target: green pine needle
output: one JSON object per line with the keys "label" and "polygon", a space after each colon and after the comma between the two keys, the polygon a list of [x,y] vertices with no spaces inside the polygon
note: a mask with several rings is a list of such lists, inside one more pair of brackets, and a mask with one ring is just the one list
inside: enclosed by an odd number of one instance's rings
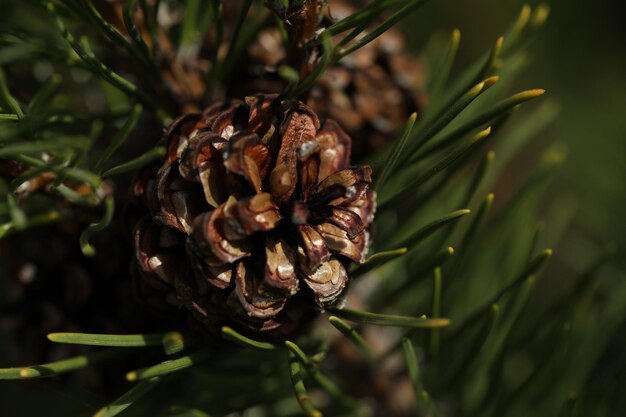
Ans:
{"label": "green pine needle", "polygon": [[417,117],[417,113],[413,113],[409,118],[403,132],[398,140],[397,140],[389,158],[386,162],[382,171],[378,177],[375,185],[375,189],[382,190],[389,176],[393,173],[397,163],[403,151],[407,141],[410,136]]}
{"label": "green pine needle", "polygon": [[503,296],[523,283],[531,276],[536,276],[547,263],[553,253],[551,249],[546,249],[534,257],[526,266],[522,273],[510,283],[500,290],[486,303],[485,307],[478,309],[474,313],[469,315],[459,327],[461,329],[476,321],[478,317],[479,317],[492,308]]}
{"label": "green pine needle", "polygon": [[348,396],[332,381],[319,370],[317,366],[301,349],[298,345],[290,341],[286,341],[285,345],[290,354],[294,355],[295,357],[306,370],[307,372],[319,386],[339,401],[348,408],[358,408],[359,406],[358,402]]}
{"label": "green pine needle", "polygon": [[419,7],[425,4],[428,0],[408,0],[405,5],[379,25],[370,31],[360,39],[349,46],[338,51],[334,60],[337,61],[363,47],[374,40]]}
{"label": "green pine needle", "polygon": [[27,218],[24,212],[18,205],[13,195],[11,194],[7,194],[7,203],[11,219],[12,224],[15,230],[19,231],[23,230],[27,228],[28,224]]}
{"label": "green pine needle", "polygon": [[408,248],[404,247],[397,249],[379,252],[374,254],[367,258],[363,264],[359,265],[352,270],[352,275],[357,276],[362,275],[372,270],[380,267],[384,265],[388,262],[402,256],[408,252]]}
{"label": "green pine needle", "polygon": [[311,89],[315,82],[332,63],[334,55],[333,54],[334,49],[333,48],[332,39],[326,31],[319,36],[319,41],[322,48],[322,55],[318,63],[308,76],[303,80],[293,93],[295,97],[298,97]]}
{"label": "green pine needle", "polygon": [[90,257],[95,255],[95,248],[90,244],[88,240],[91,234],[102,230],[109,226],[113,218],[115,207],[115,201],[113,197],[109,195],[104,202],[104,212],[102,218],[98,222],[92,223],[81,233],[79,240],[81,250],[85,256],[89,256]]}
{"label": "green pine needle", "polygon": [[127,0],[124,5],[123,12],[123,19],[125,27],[137,49],[141,55],[143,61],[152,64],[150,73],[160,74],[159,68],[155,65],[148,47],[136,26],[133,17],[133,13],[136,7],[137,0]]}
{"label": "green pine needle", "polygon": [[108,350],[90,354],[78,356],[58,361],[42,364],[23,367],[9,368],[0,369],[0,380],[7,379],[30,379],[54,376],[65,373],[74,371],[120,356],[125,351],[115,350]]}
{"label": "green pine needle", "polygon": [[364,324],[380,326],[405,327],[414,328],[425,328],[429,329],[446,327],[450,324],[450,320],[446,318],[439,318],[413,317],[394,315],[390,315],[367,312],[359,311],[348,309],[328,308],[327,310],[339,317],[346,320]]}
{"label": "green pine needle", "polygon": [[485,155],[482,159],[471,180],[464,197],[462,201],[464,206],[469,206],[472,200],[475,195],[487,178],[493,166],[493,163],[496,155],[494,151],[490,149]]}
{"label": "green pine needle", "polygon": [[559,413],[559,417],[572,417],[574,414],[575,407],[578,400],[578,396],[575,392],[571,392],[568,396],[567,400],[564,403]]}
{"label": "green pine needle", "polygon": [[344,321],[337,317],[331,316],[328,321],[349,340],[361,353],[364,357],[368,363],[372,363],[373,357],[370,349],[367,343],[359,333],[354,328]]}
{"label": "green pine needle", "polygon": [[110,404],[96,412],[93,417],[114,417],[121,413],[140,399],[157,386],[162,381],[158,376],[141,382],[132,388],[116,400]]}
{"label": "green pine needle", "polygon": [[464,234],[462,242],[460,246],[465,250],[470,244],[477,234],[480,228],[483,224],[493,204],[495,197],[494,193],[489,193],[485,198],[478,210],[477,213],[465,234]]}
{"label": "green pine needle", "polygon": [[242,0],[237,17],[237,19],[233,29],[233,33],[231,35],[231,39],[229,44],[228,51],[224,60],[225,63],[224,66],[227,67],[229,63],[233,61],[235,53],[241,34],[243,25],[249,12],[251,7],[254,0]]}
{"label": "green pine needle", "polygon": [[[475,361],[488,339],[494,328],[500,313],[500,305],[494,304],[484,312],[478,323],[479,328],[475,335],[469,335],[472,337],[466,337],[466,332],[469,326],[453,329],[453,334],[446,340],[450,347],[462,343],[468,347],[457,356],[443,369],[442,374],[437,383],[443,389],[451,384],[455,381],[462,381],[465,373],[470,372],[470,368],[469,364]],[[448,350],[444,353],[454,353]]]}
{"label": "green pine needle", "polygon": [[41,88],[36,93],[31,100],[28,107],[29,114],[38,114],[42,109],[42,108],[48,104],[57,91],[61,83],[62,79],[60,75],[54,74],[48,78]]}
{"label": "green pine needle", "polygon": [[428,410],[432,408],[432,402],[428,393],[424,388],[414,347],[410,339],[403,337],[402,342],[403,352],[405,361],[414,392],[416,404],[416,408],[418,415],[431,415]]}
{"label": "green pine needle", "polygon": [[55,21],[58,28],[62,35],[74,51],[85,63],[93,72],[97,74],[112,85],[119,89],[130,97],[138,100],[147,108],[151,110],[165,123],[169,117],[165,111],[155,106],[154,102],[147,97],[144,93],[139,90],[137,86],[116,73],[97,59],[91,50],[87,39],[83,38],[79,41],[72,35],[56,12],[55,5],[51,2],[46,2],[47,8]]}
{"label": "green pine needle", "polygon": [[437,267],[441,267],[449,261],[453,256],[455,252],[454,247],[446,247],[432,256],[429,256],[423,264],[418,265],[411,269],[410,273],[405,280],[399,280],[389,284],[380,289],[375,295],[370,298],[369,304],[376,309],[383,308],[388,305],[388,299],[396,300],[410,291],[413,287],[419,283],[421,278],[429,274]]}
{"label": "green pine needle", "polygon": [[510,97],[493,106],[491,109],[479,115],[474,117],[469,121],[439,138],[434,144],[427,148],[414,159],[425,157],[442,150],[454,143],[461,137],[475,129],[485,124],[493,121],[515,107],[527,101],[532,100],[541,96],[546,92],[542,89],[534,89],[521,92]]}
{"label": "green pine needle", "polygon": [[491,126],[477,133],[465,143],[461,145],[456,149],[444,157],[423,173],[408,181],[398,193],[392,196],[382,200],[379,204],[383,207],[388,204],[393,204],[403,200],[410,194],[414,193],[419,187],[439,173],[454,166],[458,166],[459,162],[464,160],[474,153],[490,136],[492,131]]}
{"label": "green pine needle", "polygon": [[137,170],[163,157],[166,153],[166,149],[163,147],[156,147],[132,160],[109,169],[102,174],[102,177],[105,178],[118,175]]}
{"label": "green pine needle", "polygon": [[255,349],[260,350],[276,350],[277,346],[273,344],[254,340],[242,335],[231,328],[227,326],[221,328],[222,337],[227,340],[229,340],[243,347]]}
{"label": "green pine needle", "polygon": [[[102,32],[111,42],[124,49],[128,55],[138,63],[147,74],[154,78],[159,79],[160,72],[152,60],[146,47],[141,46],[138,48],[132,43],[101,15],[91,1],[87,0],[80,0],[90,15],[94,22],[98,25]],[[133,23],[133,38],[137,37],[137,30]],[[128,20],[127,13],[124,13],[124,20]],[[128,1],[126,6],[131,6],[132,1]]]}
{"label": "green pine needle", "polygon": [[18,120],[24,118],[24,113],[21,107],[16,99],[12,96],[8,86],[4,71],[1,67],[0,69],[0,99],[11,109]]}
{"label": "green pine needle", "polygon": [[180,358],[170,360],[148,367],[128,372],[126,375],[126,379],[131,382],[139,380],[144,380],[173,373],[178,372],[191,367],[205,361],[210,358],[209,352],[205,350],[201,350]]}
{"label": "green pine needle", "polygon": [[[57,343],[85,345],[98,346],[121,347],[133,347],[168,346],[179,345],[182,337],[180,333],[176,332],[171,332],[167,333],[140,334],[126,335],[102,334],[76,333],[51,333],[47,335],[48,340]],[[165,350],[172,350],[171,347]]]}
{"label": "green pine needle", "polygon": [[387,8],[395,6],[397,4],[403,4],[405,0],[374,0],[369,3],[352,14],[326,28],[325,31],[326,32],[333,36],[359,26],[366,27],[373,23]]}
{"label": "green pine needle", "polygon": [[[434,269],[433,280],[433,286],[432,309],[431,315],[434,319],[440,317],[441,311],[442,287],[442,274],[441,267],[437,267]],[[436,358],[439,353],[440,341],[441,338],[440,329],[433,328],[430,334],[429,350],[431,357]]]}
{"label": "green pine needle", "polygon": [[282,95],[287,99],[292,99],[295,95],[295,91],[297,87],[300,80],[298,72],[293,68],[287,65],[281,65],[278,69],[278,73],[281,78],[287,82],[287,85],[284,89]]}
{"label": "green pine needle", "polygon": [[[57,222],[64,218],[63,214],[54,208],[53,210],[48,211],[28,217],[26,226],[21,230],[32,228],[39,226],[46,225]],[[7,222],[9,223],[0,224],[0,239],[18,231],[18,229],[13,222]]]}
{"label": "green pine needle", "polygon": [[131,133],[134,129],[138,121],[142,111],[142,105],[134,105],[128,118],[118,133],[104,151],[94,166],[94,171],[101,173],[103,166],[106,162],[113,154],[128,138]]}
{"label": "green pine needle", "polygon": [[463,217],[471,213],[471,210],[467,209],[462,209],[453,212],[426,225],[421,228],[407,237],[403,238],[397,246],[406,246],[412,248],[425,239],[444,227],[459,220]]}
{"label": "green pine needle", "polygon": [[296,398],[302,409],[308,417],[323,417],[323,414],[315,407],[311,401],[303,381],[301,366],[299,361],[295,354],[290,350],[288,351],[289,361],[289,369],[292,383]]}
{"label": "green pine needle", "polygon": [[[434,108],[437,104],[437,102],[442,100],[445,89],[448,82],[448,78],[455,61],[461,38],[461,33],[458,29],[454,29],[452,33],[447,47],[445,56],[430,80],[427,90],[429,93],[429,106]],[[480,79],[475,82],[478,83]]]}
{"label": "green pine needle", "polygon": [[3,113],[1,114],[0,115],[0,120],[11,121],[19,121],[20,119],[18,115],[16,114],[9,114]]}

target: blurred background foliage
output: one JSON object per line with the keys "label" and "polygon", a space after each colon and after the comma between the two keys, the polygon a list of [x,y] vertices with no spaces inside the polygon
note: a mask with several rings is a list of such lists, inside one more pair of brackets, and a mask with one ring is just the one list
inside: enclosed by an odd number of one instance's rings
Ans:
{"label": "blurred background foliage", "polygon": [[[608,241],[616,243],[622,255],[617,258],[622,267],[626,267],[626,223],[620,220],[624,212],[626,169],[626,120],[623,116],[626,100],[626,27],[622,19],[626,12],[623,2],[608,0],[596,2],[574,2],[566,0],[553,0],[549,2],[551,10],[549,21],[537,41],[531,46],[532,60],[517,80],[520,87],[538,86],[547,90],[549,95],[558,101],[559,114],[555,122],[537,137],[538,144],[556,141],[566,146],[568,155],[566,164],[559,174],[554,190],[557,195],[569,195],[578,211],[572,234],[582,239],[565,246],[574,253],[563,256],[571,260],[576,260],[589,241],[602,245]],[[430,34],[437,30],[459,28],[462,34],[457,66],[461,67],[472,61],[478,51],[486,50],[518,13],[523,4],[537,5],[541,2],[485,0],[475,1],[433,1],[404,23],[412,34],[413,45],[418,51]]]}
{"label": "blurred background foliage", "polygon": [[[580,368],[592,366],[586,392],[591,397],[606,389],[602,396],[610,399],[605,405],[586,403],[593,415],[614,415],[606,407],[617,410],[624,406],[623,391],[626,378],[623,365],[626,340],[618,335],[626,329],[622,314],[626,308],[624,293],[626,278],[626,224],[623,220],[626,203],[626,119],[623,114],[626,107],[626,29],[623,18],[626,12],[623,2],[612,0],[589,2],[550,0],[550,21],[530,48],[532,60],[515,82],[519,88],[538,87],[546,88],[549,97],[555,100],[559,111],[555,120],[537,136],[534,142],[534,149],[545,147],[549,143],[557,143],[568,155],[543,202],[560,201],[559,208],[551,216],[552,222],[560,217],[574,216],[558,244],[554,259],[528,308],[536,308],[546,299],[567,288],[573,275],[592,259],[597,247],[609,243],[617,252],[611,263],[599,271],[593,301],[579,306],[573,322],[579,333],[576,340],[584,354],[579,357]],[[412,33],[413,46],[419,50],[433,30],[459,28],[463,34],[457,64],[460,68],[472,60],[477,51],[486,50],[526,1],[481,0],[477,1],[434,1],[404,24]],[[531,165],[536,154],[530,151],[509,168],[502,187],[513,186],[517,181],[515,177]],[[594,348],[609,332],[617,331],[613,340],[602,353]],[[574,373],[564,372],[559,374],[560,382],[573,388],[577,382],[569,379]],[[597,359],[596,365],[591,365],[592,357]]]}

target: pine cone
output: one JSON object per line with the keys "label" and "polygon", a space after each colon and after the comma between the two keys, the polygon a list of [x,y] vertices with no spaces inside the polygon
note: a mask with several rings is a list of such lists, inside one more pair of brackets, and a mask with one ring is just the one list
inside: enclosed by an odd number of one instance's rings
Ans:
{"label": "pine cone", "polygon": [[203,114],[188,114],[175,121],[166,132],[168,152],[163,164],[140,176],[133,190],[151,213],[136,226],[135,236],[138,279],[146,286],[172,300],[179,300],[206,329],[214,331],[224,323],[237,322],[244,328],[276,335],[289,333],[314,314],[315,306],[324,307],[337,302],[348,283],[348,263],[363,261],[367,250],[368,232],[375,210],[375,193],[369,189],[371,168],[349,166],[351,140],[334,120],[326,120],[322,127],[316,113],[303,103],[282,101],[278,95],[258,95],[209,107]]}
{"label": "pine cone", "polygon": [[[336,120],[351,137],[359,139],[353,142],[352,155],[356,161],[386,146],[400,132],[410,115],[423,109],[428,99],[422,89],[424,82],[424,70],[419,59],[406,53],[405,37],[400,30],[392,28],[364,47],[349,55],[327,69],[313,87],[306,101],[316,112]],[[255,42],[249,46],[247,72],[234,87],[234,93],[243,95],[258,91],[280,92],[285,85],[277,74],[277,68],[286,61],[286,52],[278,29],[271,27],[260,32]],[[343,0],[329,0],[320,27],[326,27],[356,12],[356,7]]]}
{"label": "pine cone", "polygon": [[418,89],[423,83],[423,72],[418,60],[403,53],[404,45],[403,37],[398,31],[390,30],[371,44],[344,58],[336,65],[328,68],[313,87],[307,102],[310,106],[320,113],[336,119],[350,135],[362,139],[354,142],[354,156],[359,159],[383,148],[400,132],[411,114],[425,107],[425,97]]}

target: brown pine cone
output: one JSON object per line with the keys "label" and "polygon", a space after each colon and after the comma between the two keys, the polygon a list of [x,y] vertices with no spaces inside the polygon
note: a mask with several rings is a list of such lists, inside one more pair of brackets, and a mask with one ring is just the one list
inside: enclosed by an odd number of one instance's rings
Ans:
{"label": "brown pine cone", "polygon": [[[405,37],[400,30],[392,28],[364,47],[345,57],[336,64],[329,67],[313,87],[306,101],[316,112],[336,120],[349,135],[354,138],[352,153],[355,160],[359,160],[383,147],[395,138],[402,129],[410,115],[423,109],[428,99],[422,89],[424,82],[424,69],[419,59],[406,53]],[[249,46],[247,72],[234,87],[235,94],[243,95],[259,91],[280,92],[284,84],[277,74],[277,68],[286,61],[286,52],[279,32],[274,26],[260,32],[255,42]],[[343,0],[329,0],[320,27],[326,27],[352,14],[357,10],[354,4]],[[338,35],[336,42],[342,39]]]}
{"label": "brown pine cone", "polygon": [[[364,47],[340,60],[336,65],[330,67],[320,78],[312,90],[307,103],[319,113],[335,119],[352,137],[362,139],[353,143],[353,154],[357,160],[379,150],[395,138],[413,112],[417,112],[425,106],[426,97],[422,89],[424,82],[424,70],[419,59],[406,53],[405,37],[398,29],[392,28]],[[329,25],[358,11],[355,6],[344,0],[329,0],[328,5],[328,13],[324,25]]]}
{"label": "brown pine cone", "polygon": [[135,233],[136,259],[141,284],[161,293],[161,298],[182,303],[207,330],[214,331],[224,323],[238,322],[242,328],[279,335],[290,333],[318,308],[337,303],[348,282],[347,264],[363,261],[367,250],[368,232],[375,210],[375,192],[368,189],[371,182],[369,167],[350,167],[350,137],[331,119],[321,125],[316,113],[301,102],[288,102],[273,94],[253,96],[211,106],[201,114],[188,114],[175,121],[166,132],[167,156],[161,165],[139,177],[133,191],[151,213],[137,224]]}

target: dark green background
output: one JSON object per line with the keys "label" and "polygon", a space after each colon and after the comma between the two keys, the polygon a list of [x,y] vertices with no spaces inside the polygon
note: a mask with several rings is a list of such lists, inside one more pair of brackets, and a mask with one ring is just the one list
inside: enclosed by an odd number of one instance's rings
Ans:
{"label": "dark green background", "polygon": [[[565,246],[572,251],[582,251],[587,244],[616,243],[620,249],[619,264],[626,266],[624,251],[626,244],[626,130],[626,9],[621,1],[586,1],[554,0],[548,2],[551,12],[546,26],[530,48],[533,61],[517,82],[520,89],[545,88],[552,99],[556,99],[561,111],[558,117],[536,142],[563,144],[567,150],[567,160],[554,187],[556,193],[573,197],[567,203],[577,205],[577,218],[572,230],[583,242],[575,247]],[[462,35],[458,61],[459,68],[476,58],[478,53],[488,49],[499,35],[505,32],[524,4],[528,3],[534,6],[542,2],[481,0],[477,1],[432,1],[410,19],[406,26],[413,32],[413,43],[419,47],[434,29],[460,29]]]}

